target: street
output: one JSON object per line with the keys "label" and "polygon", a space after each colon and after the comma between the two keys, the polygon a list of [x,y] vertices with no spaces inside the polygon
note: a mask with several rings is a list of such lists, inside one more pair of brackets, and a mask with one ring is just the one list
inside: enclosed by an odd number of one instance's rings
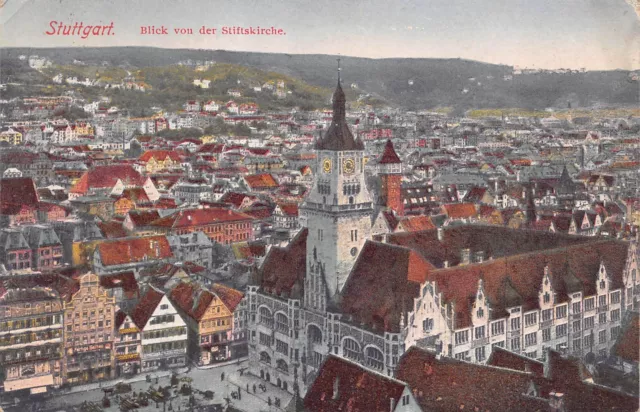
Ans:
{"label": "street", "polygon": [[[246,368],[247,361],[236,363],[205,369],[199,369],[192,366],[187,372],[178,374],[179,383],[178,388],[187,383],[192,387],[196,405],[188,405],[190,396],[179,394],[177,389],[172,388],[170,400],[164,405],[151,399],[148,406],[137,408],[139,412],[175,411],[190,410],[191,406],[195,409],[200,406],[213,405],[226,405],[227,401],[237,409],[248,412],[272,412],[283,411],[293,396],[289,393],[256,377],[245,372],[241,376],[240,369]],[[75,410],[87,412],[97,410],[96,406],[105,411],[112,412],[120,411],[118,397],[114,394],[109,396],[111,403],[110,407],[102,408],[102,400],[104,396],[103,388],[114,387],[106,384],[102,387],[79,392],[63,393],[39,402],[23,402],[14,406],[4,407],[7,412],[25,412],[30,411],[49,412],[70,411]],[[131,395],[146,392],[152,387],[156,389],[160,386],[170,386],[170,375],[159,377],[156,383],[156,374],[151,373],[151,382],[147,382],[142,374],[142,380],[133,381],[133,379],[127,381],[131,386],[131,392],[119,394],[120,399],[126,398],[131,400]],[[204,391],[214,391],[213,399],[205,399]],[[237,392],[239,388],[241,392],[240,399],[234,399],[232,392]],[[280,407],[275,406],[276,397],[280,399]],[[266,392],[259,388],[260,384],[266,385]],[[248,384],[250,393],[246,391]],[[256,388],[255,394],[253,390],[254,384]],[[224,380],[220,379],[223,372]],[[272,406],[268,405],[270,398]],[[88,403],[82,408],[84,402]]]}

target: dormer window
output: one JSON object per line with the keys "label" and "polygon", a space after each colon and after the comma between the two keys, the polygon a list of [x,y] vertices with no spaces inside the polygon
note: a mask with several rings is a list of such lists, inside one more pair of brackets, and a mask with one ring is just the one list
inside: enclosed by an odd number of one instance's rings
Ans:
{"label": "dormer window", "polygon": [[543,297],[544,303],[549,303],[550,301],[550,294],[547,292],[546,291]]}
{"label": "dormer window", "polygon": [[479,318],[483,318],[484,314],[484,312],[483,308],[479,308],[477,311],[477,317]]}
{"label": "dormer window", "polygon": [[604,280],[601,280],[600,283],[600,288],[603,289],[605,288],[606,284]]}

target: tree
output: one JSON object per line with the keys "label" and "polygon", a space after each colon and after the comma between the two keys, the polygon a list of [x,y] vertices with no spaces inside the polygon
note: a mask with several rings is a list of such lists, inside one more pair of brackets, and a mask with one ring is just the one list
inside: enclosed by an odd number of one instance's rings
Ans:
{"label": "tree", "polygon": [[247,136],[251,135],[251,129],[245,124],[240,123],[235,125],[232,133],[237,136]]}

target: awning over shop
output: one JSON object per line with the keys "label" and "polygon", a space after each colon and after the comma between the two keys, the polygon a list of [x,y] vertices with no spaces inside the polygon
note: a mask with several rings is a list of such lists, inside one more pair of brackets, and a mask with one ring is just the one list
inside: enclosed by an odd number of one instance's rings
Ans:
{"label": "awning over shop", "polygon": [[44,389],[46,392],[46,386],[53,385],[53,377],[52,373],[47,375],[44,375],[27,378],[20,379],[9,381],[4,381],[4,386],[5,392],[15,391],[18,390],[32,388],[38,388],[45,387]]}

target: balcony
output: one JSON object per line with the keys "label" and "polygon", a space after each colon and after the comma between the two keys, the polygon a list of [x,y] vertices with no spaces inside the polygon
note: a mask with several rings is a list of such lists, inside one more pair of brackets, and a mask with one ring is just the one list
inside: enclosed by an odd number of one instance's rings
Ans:
{"label": "balcony", "polygon": [[608,311],[609,308],[608,305],[604,305],[602,306],[598,306],[597,311],[597,313],[605,312]]}

